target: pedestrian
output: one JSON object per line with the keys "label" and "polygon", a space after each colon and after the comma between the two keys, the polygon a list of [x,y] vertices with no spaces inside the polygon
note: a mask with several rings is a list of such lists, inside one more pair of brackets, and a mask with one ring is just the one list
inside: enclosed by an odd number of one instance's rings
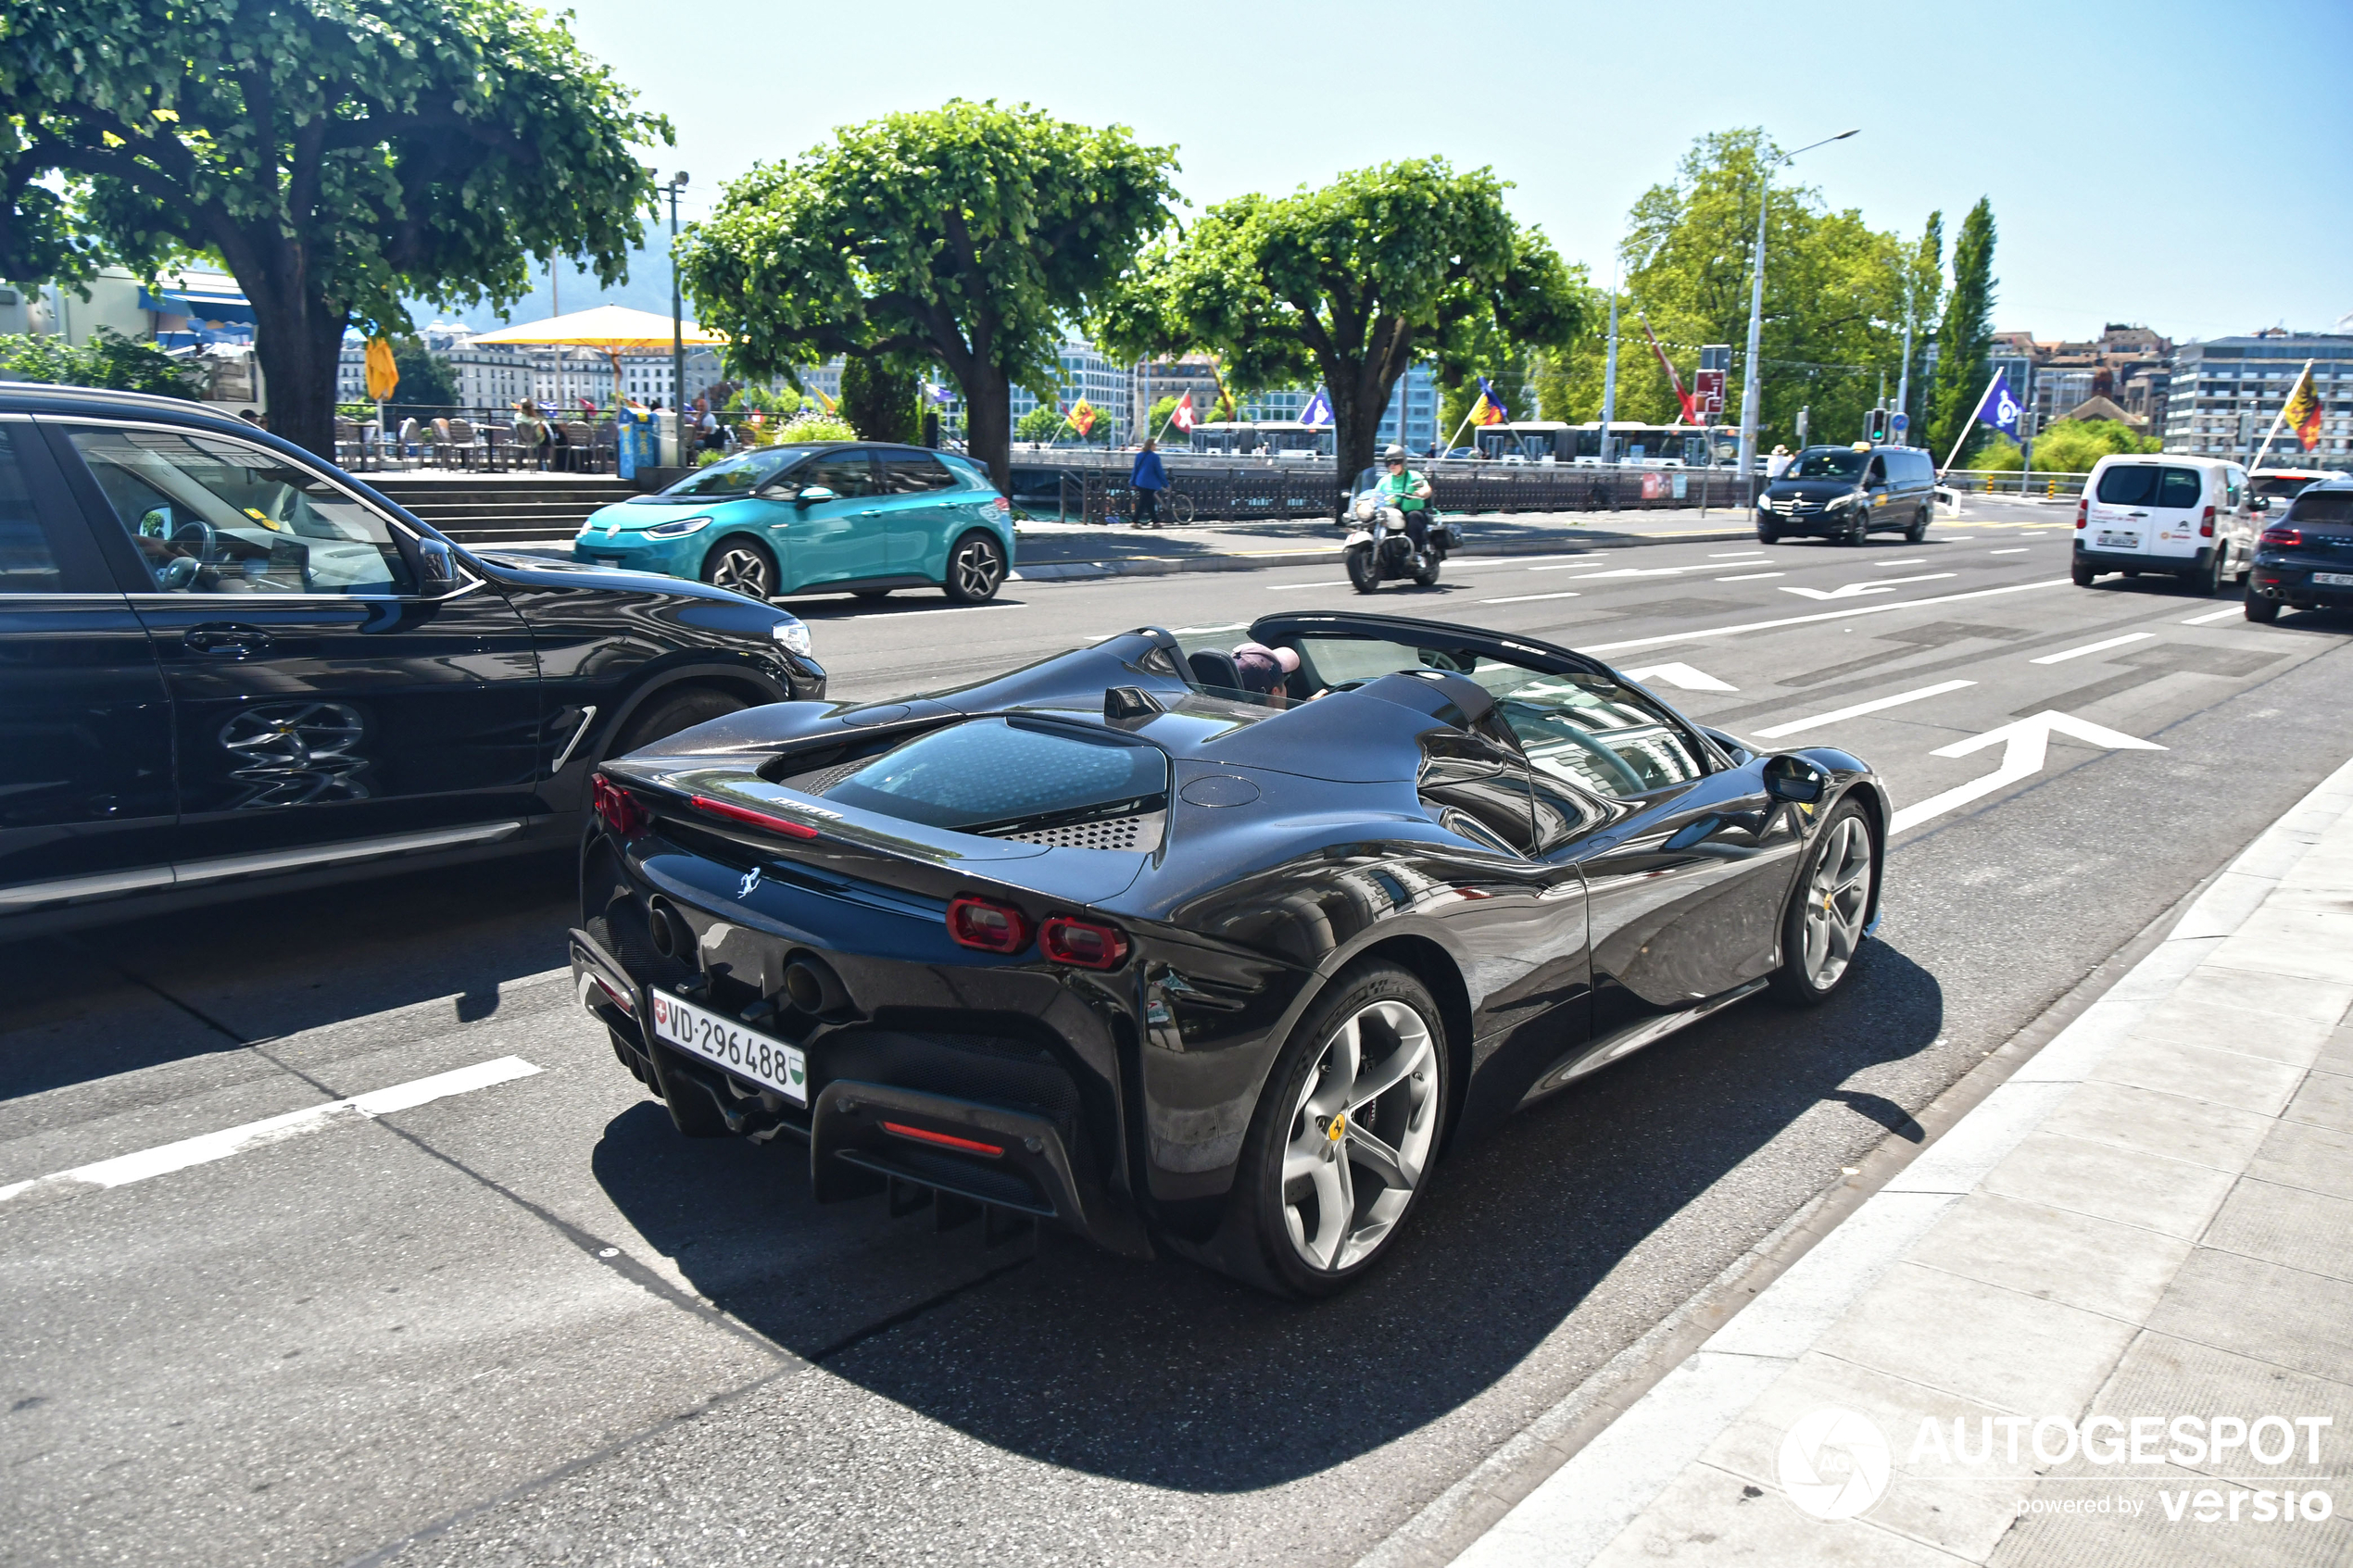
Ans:
{"label": "pedestrian", "polygon": [[413,458],[416,454],[421,433],[420,423],[413,415],[404,418],[398,429],[397,436],[400,455],[405,458]]}
{"label": "pedestrian", "polygon": [[1153,438],[1146,438],[1132,465],[1130,483],[1136,495],[1136,514],[1132,525],[1139,528],[1157,527],[1159,523],[1159,495],[1167,486],[1167,478]]}
{"label": "pedestrian", "polygon": [[1780,479],[1793,461],[1793,456],[1785,445],[1777,444],[1768,460],[1768,483]]}
{"label": "pedestrian", "polygon": [[525,400],[517,404],[517,416],[512,432],[512,439],[517,448],[527,455],[535,465],[540,459],[540,449],[544,436],[544,422],[539,417],[533,402]]}
{"label": "pedestrian", "polygon": [[1265,706],[1283,708],[1289,704],[1285,684],[1288,676],[1300,669],[1301,656],[1291,648],[1269,646],[1253,641],[1244,641],[1230,651],[1241,676],[1243,689],[1262,698]]}

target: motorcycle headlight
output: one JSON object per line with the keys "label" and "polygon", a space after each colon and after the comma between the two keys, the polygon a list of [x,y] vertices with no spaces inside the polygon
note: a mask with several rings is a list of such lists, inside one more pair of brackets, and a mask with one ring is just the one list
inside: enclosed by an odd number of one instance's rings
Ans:
{"label": "motorcycle headlight", "polygon": [[1354,515],[1357,521],[1368,522],[1374,519],[1378,508],[1375,497],[1369,494],[1358,497],[1354,509]]}
{"label": "motorcycle headlight", "polygon": [[644,535],[648,538],[672,539],[686,536],[704,529],[712,520],[708,516],[696,516],[687,518],[669,520],[644,529]]}
{"label": "motorcycle headlight", "polygon": [[806,624],[795,619],[774,623],[769,631],[772,638],[795,655],[806,658],[812,656],[812,644],[810,630]]}

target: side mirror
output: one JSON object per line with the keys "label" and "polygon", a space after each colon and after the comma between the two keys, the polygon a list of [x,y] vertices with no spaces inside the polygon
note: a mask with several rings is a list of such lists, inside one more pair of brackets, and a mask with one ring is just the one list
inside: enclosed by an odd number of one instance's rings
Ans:
{"label": "side mirror", "polygon": [[446,543],[438,539],[425,538],[419,541],[420,592],[425,597],[437,597],[453,592],[460,585],[461,578],[451,550]]}
{"label": "side mirror", "polygon": [[1818,803],[1830,784],[1829,775],[1815,764],[1802,758],[1785,754],[1772,757],[1763,770],[1764,784],[1768,797],[1777,803],[1808,805]]}
{"label": "side mirror", "polygon": [[833,489],[823,485],[807,485],[799,490],[793,497],[796,502],[803,505],[835,500],[839,497]]}

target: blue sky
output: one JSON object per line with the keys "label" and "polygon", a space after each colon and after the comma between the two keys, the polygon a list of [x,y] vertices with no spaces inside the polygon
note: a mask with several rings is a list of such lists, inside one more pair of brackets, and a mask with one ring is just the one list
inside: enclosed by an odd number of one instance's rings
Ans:
{"label": "blue sky", "polygon": [[[675,124],[679,144],[658,161],[690,171],[690,216],[755,161],[805,151],[837,125],[962,96],[1030,102],[1074,121],[1126,123],[1144,140],[1179,144],[1179,187],[1193,204],[1327,181],[1340,169],[1434,152],[1514,181],[1514,210],[1604,280],[1625,210],[1705,131],[1757,123],[1790,148],[1859,124],[1862,135],[1806,155],[1793,172],[1876,225],[1915,234],[1930,209],[1944,208],[1948,234],[1980,194],[1991,196],[1998,225],[1996,326],[2051,337],[2094,334],[2105,320],[2142,322],[2176,337],[2208,337],[2276,324],[2326,330],[2353,309],[2353,204],[2345,175],[2346,84],[2353,61],[2353,5],[2241,0],[2229,6],[2068,1],[1949,6],[1796,4],[1692,6],[1198,4],[1164,6],[985,4],[779,5],[774,0],[701,0],[690,6],[649,6],[641,0],[572,0],[578,38]],[[667,272],[656,258],[630,292],[667,294]]]}

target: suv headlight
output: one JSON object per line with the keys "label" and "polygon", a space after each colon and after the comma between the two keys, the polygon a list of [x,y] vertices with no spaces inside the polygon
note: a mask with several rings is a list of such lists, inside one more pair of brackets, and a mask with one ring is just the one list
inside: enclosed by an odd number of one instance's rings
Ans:
{"label": "suv headlight", "polygon": [[690,535],[707,526],[712,520],[708,516],[695,516],[687,518],[670,520],[651,526],[643,531],[646,538],[673,539]]}
{"label": "suv headlight", "polygon": [[772,638],[795,655],[807,658],[812,656],[812,647],[810,631],[806,624],[795,619],[774,623],[769,631]]}

